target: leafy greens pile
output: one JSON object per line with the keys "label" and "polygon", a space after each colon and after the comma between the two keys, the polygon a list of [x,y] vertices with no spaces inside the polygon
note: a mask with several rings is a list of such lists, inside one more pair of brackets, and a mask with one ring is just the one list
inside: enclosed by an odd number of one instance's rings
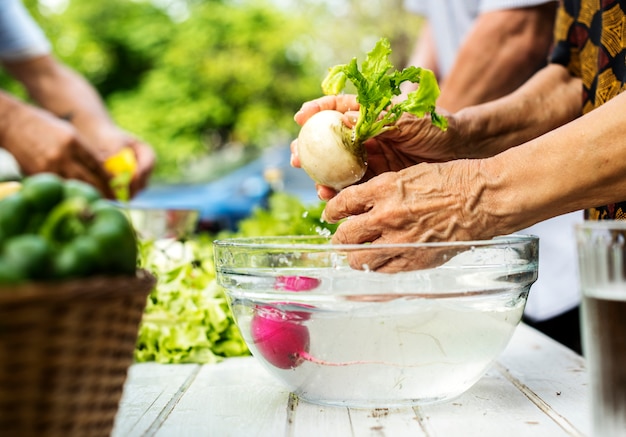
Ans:
{"label": "leafy greens pile", "polygon": [[270,197],[268,209],[257,208],[250,217],[240,221],[237,232],[225,232],[218,235],[200,234],[186,241],[161,242],[147,241],[142,242],[141,261],[143,267],[155,273],[159,279],[156,287],[149,297],[140,328],[134,359],[139,362],[154,361],[161,363],[215,363],[226,357],[247,355],[249,352],[236,326],[223,290],[216,282],[212,243],[217,238],[286,235],[306,235],[329,234],[337,227],[321,221],[322,205],[304,206],[298,198],[284,193],[275,193]]}

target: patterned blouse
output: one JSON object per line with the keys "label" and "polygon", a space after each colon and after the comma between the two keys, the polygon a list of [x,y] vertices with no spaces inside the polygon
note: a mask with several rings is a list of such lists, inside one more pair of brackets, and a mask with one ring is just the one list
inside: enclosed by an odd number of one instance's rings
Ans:
{"label": "patterned blouse", "polygon": [[[573,75],[582,78],[583,88],[583,114],[600,106],[626,89],[626,0],[561,0],[556,22],[555,35],[555,47],[550,61],[566,66]],[[626,201],[589,209],[584,213],[587,219],[626,219]]]}

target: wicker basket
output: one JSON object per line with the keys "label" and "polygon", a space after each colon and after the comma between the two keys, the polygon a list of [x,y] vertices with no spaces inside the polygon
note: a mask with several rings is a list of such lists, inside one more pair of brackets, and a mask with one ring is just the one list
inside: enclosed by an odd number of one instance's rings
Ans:
{"label": "wicker basket", "polygon": [[0,434],[8,436],[110,436],[129,367],[132,362],[138,328],[148,296],[156,281],[153,275],[141,270],[136,277],[100,277],[52,284],[27,284],[16,287],[0,287]]}

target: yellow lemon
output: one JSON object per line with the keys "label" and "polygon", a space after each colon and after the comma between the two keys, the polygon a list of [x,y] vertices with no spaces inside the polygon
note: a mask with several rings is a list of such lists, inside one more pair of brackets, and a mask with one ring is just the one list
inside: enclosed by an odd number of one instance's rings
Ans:
{"label": "yellow lemon", "polygon": [[111,187],[117,200],[122,201],[128,201],[130,198],[130,184],[137,167],[137,163],[134,152],[131,148],[126,147],[121,150],[107,159],[104,164],[105,170],[109,172],[113,177],[110,182]]}
{"label": "yellow lemon", "polygon": [[104,166],[107,171],[113,175],[117,175],[125,173],[133,174],[136,171],[137,163],[134,152],[131,148],[125,147],[115,154],[111,156],[105,161]]}

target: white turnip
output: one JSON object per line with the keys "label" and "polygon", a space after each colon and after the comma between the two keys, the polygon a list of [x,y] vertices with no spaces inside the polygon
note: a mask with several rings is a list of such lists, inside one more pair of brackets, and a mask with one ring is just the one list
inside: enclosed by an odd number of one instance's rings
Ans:
{"label": "white turnip", "polygon": [[354,141],[354,132],[342,122],[343,113],[332,110],[324,110],[313,115],[304,125],[299,134],[297,142],[297,151],[302,167],[316,183],[331,187],[337,191],[357,182],[363,177],[366,169],[366,154],[362,144]]}
{"label": "white turnip", "polygon": [[[409,67],[400,71],[389,71],[393,66],[389,60],[391,49],[388,41],[383,37],[368,54],[360,69],[355,58],[348,64],[334,66],[329,72],[321,86],[325,95],[338,95],[344,88],[347,80],[351,81],[357,90],[356,97],[359,107],[359,115],[353,128],[347,127],[342,121],[343,113],[332,110],[323,110],[310,117],[301,128],[296,144],[300,165],[316,183],[330,187],[338,191],[361,180],[367,168],[367,159],[364,142],[383,132],[395,128],[395,123],[405,111],[419,117],[429,114],[433,124],[445,130],[447,126],[447,120],[435,112],[435,103],[440,91],[433,71],[415,67]],[[394,98],[401,94],[400,85],[406,81],[419,83],[418,89],[408,94],[406,99],[395,103]]]}

